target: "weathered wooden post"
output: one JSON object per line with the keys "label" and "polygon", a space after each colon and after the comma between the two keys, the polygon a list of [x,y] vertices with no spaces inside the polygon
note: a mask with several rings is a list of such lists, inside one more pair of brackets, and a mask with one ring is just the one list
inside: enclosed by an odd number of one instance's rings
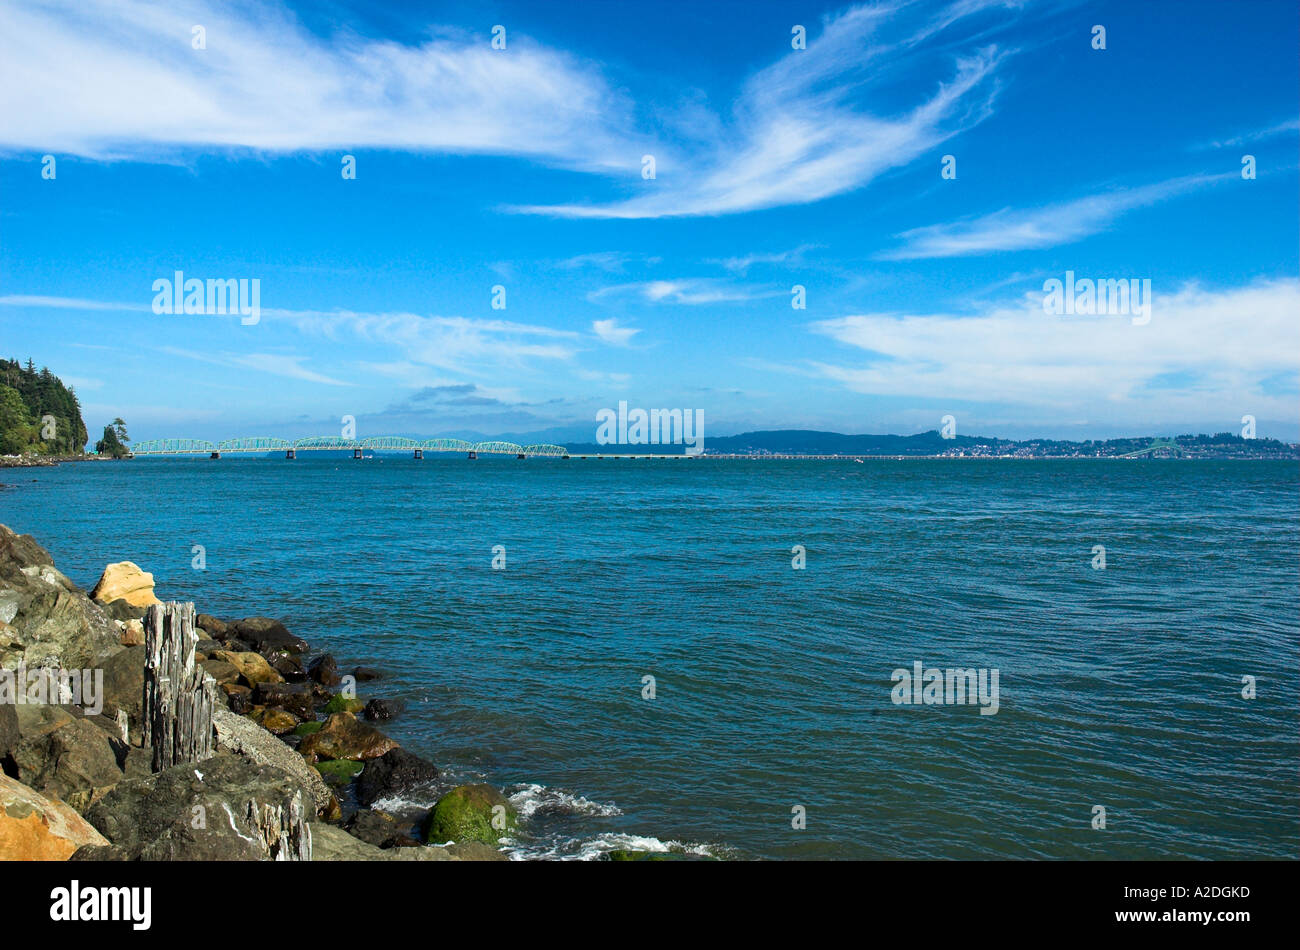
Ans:
{"label": "weathered wooden post", "polygon": [[195,608],[193,603],[171,602],[149,606],[144,617],[146,659],[144,683],[142,736],[145,743],[153,746],[152,768],[156,773],[179,763],[195,762],[210,757],[214,752],[213,712],[217,701],[217,685],[196,662]]}

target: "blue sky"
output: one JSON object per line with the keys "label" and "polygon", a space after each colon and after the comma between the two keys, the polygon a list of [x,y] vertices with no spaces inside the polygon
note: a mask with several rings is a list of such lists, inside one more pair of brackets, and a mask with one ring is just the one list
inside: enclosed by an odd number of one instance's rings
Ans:
{"label": "blue sky", "polygon": [[[985,0],[837,5],[806,3],[509,3],[226,5],[94,1],[0,6],[0,352],[47,365],[78,388],[92,432],[121,414],[136,438],[338,434],[342,415],[355,416],[359,435],[547,435],[561,441],[594,440],[596,410],[617,405],[700,409],[709,435],[788,427],[907,433],[934,429],[951,412],[962,434],[1075,437],[1232,430],[1250,413],[1261,435],[1300,439],[1300,286],[1297,281],[1297,10],[1294,2],[1035,3]],[[1044,313],[1043,282],[1068,272],[1095,279],[1150,279],[1151,320]],[[153,282],[179,269],[188,277],[260,280],[261,318],[153,313]],[[342,155],[356,156],[356,180],[342,178]],[[792,26],[806,27],[807,49],[792,49]],[[806,287],[806,310],[791,307],[793,286]],[[1093,26],[1106,27],[1106,49],[1093,49]],[[496,24],[505,26],[506,49],[491,48]],[[1245,154],[1255,156],[1256,178],[1241,177]],[[941,177],[944,155],[955,157],[956,178]],[[492,309],[493,287],[505,287],[505,309]],[[205,49],[193,49],[193,26],[204,26]],[[644,155],[655,156],[655,178],[643,178]]]}

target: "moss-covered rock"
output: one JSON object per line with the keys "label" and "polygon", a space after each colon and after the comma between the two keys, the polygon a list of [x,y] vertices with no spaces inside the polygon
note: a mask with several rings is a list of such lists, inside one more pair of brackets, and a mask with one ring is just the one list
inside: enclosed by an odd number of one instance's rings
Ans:
{"label": "moss-covered rock", "polygon": [[333,696],[324,707],[324,711],[328,714],[344,712],[355,713],[363,711],[366,704],[359,699],[347,698],[341,693]]}
{"label": "moss-covered rock", "polygon": [[425,820],[422,830],[425,841],[431,843],[477,841],[491,845],[497,844],[499,838],[515,835],[518,829],[517,812],[505,797],[491,785],[478,784],[457,787],[446,793],[437,803]]}
{"label": "moss-covered rock", "polygon": [[317,762],[314,766],[329,785],[335,787],[346,785],[364,769],[364,763],[356,761],[340,759]]}
{"label": "moss-covered rock", "polygon": [[307,721],[299,724],[294,730],[294,735],[303,736],[309,735],[320,730],[324,722],[316,721]]}

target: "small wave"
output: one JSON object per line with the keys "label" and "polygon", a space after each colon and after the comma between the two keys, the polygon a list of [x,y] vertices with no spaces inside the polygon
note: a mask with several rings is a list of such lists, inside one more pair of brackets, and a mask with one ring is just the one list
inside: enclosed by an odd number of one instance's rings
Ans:
{"label": "small wave", "polygon": [[509,795],[509,800],[521,817],[526,819],[534,816],[569,815],[588,817],[612,817],[624,814],[616,805],[594,802],[584,797],[531,782],[520,787]]}
{"label": "small wave", "polygon": [[672,840],[666,841],[653,837],[611,832],[584,839],[576,838],[545,843],[536,840],[524,845],[514,844],[507,850],[512,860],[554,860],[587,861],[597,860],[607,852],[617,850],[660,852],[678,852],[709,857],[716,856],[711,846],[697,843],[688,844]]}

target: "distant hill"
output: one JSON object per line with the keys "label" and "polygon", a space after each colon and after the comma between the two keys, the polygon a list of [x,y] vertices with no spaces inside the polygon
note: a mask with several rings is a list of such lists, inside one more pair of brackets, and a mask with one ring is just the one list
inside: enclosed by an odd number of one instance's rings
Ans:
{"label": "distant hill", "polygon": [[76,393],[45,367],[37,370],[30,359],[25,367],[15,360],[0,360],[0,455],[34,454],[55,456],[83,453],[89,438]]}
{"label": "distant hill", "polygon": [[[1077,441],[1044,439],[1014,440],[972,436],[943,437],[937,429],[915,435],[865,434],[852,435],[811,430],[767,430],[722,437],[705,437],[704,454],[773,455],[966,456],[1073,457],[1111,457],[1139,453],[1155,456],[1281,458],[1300,458],[1300,448],[1272,439],[1246,439],[1230,432],[1211,435],[1181,435],[1173,439],[1151,437]],[[679,454],[683,445],[604,445],[568,442],[569,454]]]}

